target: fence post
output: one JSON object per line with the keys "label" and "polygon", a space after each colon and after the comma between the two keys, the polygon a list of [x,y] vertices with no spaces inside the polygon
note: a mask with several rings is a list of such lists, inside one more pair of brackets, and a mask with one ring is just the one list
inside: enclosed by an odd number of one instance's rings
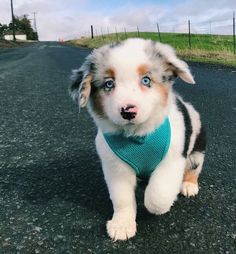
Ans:
{"label": "fence post", "polygon": [[103,41],[104,39],[103,29],[101,27],[101,33]]}
{"label": "fence post", "polygon": [[118,41],[118,37],[117,28],[115,26],[116,39],[117,43]]}
{"label": "fence post", "polygon": [[159,39],[160,43],[161,42],[161,38],[160,31],[158,23],[157,24],[157,28]]}
{"label": "fence post", "polygon": [[139,27],[137,26],[138,37],[140,37]]}
{"label": "fence post", "polygon": [[234,46],[233,44],[234,50],[234,54],[236,54],[236,45],[235,30],[235,12],[233,12],[233,42]]}
{"label": "fence post", "polygon": [[189,45],[190,50],[191,48],[191,33],[190,20],[188,20],[188,31]]}
{"label": "fence post", "polygon": [[127,39],[127,35],[126,28],[124,28],[125,36],[126,40]]}
{"label": "fence post", "polygon": [[94,38],[93,25],[91,25],[91,38],[93,39]]}

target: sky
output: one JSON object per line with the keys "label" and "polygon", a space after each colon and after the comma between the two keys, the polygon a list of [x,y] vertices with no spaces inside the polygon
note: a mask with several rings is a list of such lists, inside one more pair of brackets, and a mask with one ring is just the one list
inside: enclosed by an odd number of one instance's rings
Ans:
{"label": "sky", "polygon": [[[140,31],[156,31],[156,27],[157,21],[161,31],[168,32],[187,32],[187,23],[190,18],[191,22],[191,28],[194,33],[207,33],[232,34],[232,22],[233,10],[236,10],[236,0],[107,0],[59,0],[55,1],[43,0],[13,0],[15,15],[20,16],[24,14],[28,14],[33,23],[33,12],[36,12],[36,24],[40,40],[48,40],[69,39],[78,38],[82,36],[89,36],[90,26],[93,25],[95,34],[98,34],[117,31],[122,33],[126,28],[126,31],[136,31],[138,26]],[[0,23],[4,24],[8,24],[11,20],[10,0],[0,0]]]}

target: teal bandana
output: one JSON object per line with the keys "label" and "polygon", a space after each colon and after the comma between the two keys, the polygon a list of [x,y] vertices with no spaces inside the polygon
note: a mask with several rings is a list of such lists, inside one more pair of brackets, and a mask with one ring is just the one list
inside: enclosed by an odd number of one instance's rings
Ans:
{"label": "teal bandana", "polygon": [[169,148],[171,136],[171,129],[168,117],[166,118],[159,128],[158,128],[152,133],[142,137],[138,136],[134,137],[125,137],[122,133],[120,134],[103,133],[105,139],[109,146],[116,155],[131,166],[139,177],[145,178],[151,175],[151,174],[163,159],[167,153]]}

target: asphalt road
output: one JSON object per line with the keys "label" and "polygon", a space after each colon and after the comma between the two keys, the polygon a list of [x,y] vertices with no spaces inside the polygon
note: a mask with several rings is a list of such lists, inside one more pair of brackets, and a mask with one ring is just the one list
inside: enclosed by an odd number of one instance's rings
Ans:
{"label": "asphalt road", "polygon": [[149,214],[145,209],[143,203],[143,192],[146,184],[141,184],[137,190],[138,212],[138,232],[136,237],[126,242],[111,242],[106,233],[105,224],[112,214],[112,207],[103,177],[100,163],[95,151],[94,142],[96,129],[85,109],[78,115],[78,110],[68,95],[68,79],[71,69],[78,67],[89,52],[88,50],[64,46],[54,43],[38,43],[26,48],[0,50],[0,222],[0,254],[15,253],[133,253],[236,253],[236,170],[235,166],[236,122],[236,69],[194,63],[190,64],[198,85],[189,85],[177,82],[176,89],[199,110],[208,133],[208,146],[205,164],[200,179],[200,192],[197,197],[188,199],[181,196],[168,214],[157,216]]}

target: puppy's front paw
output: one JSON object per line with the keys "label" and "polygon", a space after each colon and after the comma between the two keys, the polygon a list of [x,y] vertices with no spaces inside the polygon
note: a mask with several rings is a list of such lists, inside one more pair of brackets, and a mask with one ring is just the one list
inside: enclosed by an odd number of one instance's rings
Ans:
{"label": "puppy's front paw", "polygon": [[182,185],[181,193],[185,196],[188,197],[194,196],[198,194],[199,190],[199,189],[197,184],[186,181],[184,181]]}
{"label": "puppy's front paw", "polygon": [[117,219],[113,219],[107,222],[107,230],[108,234],[114,241],[121,240],[126,240],[135,236],[136,232],[136,222],[132,220],[123,220],[119,219],[115,218]]}
{"label": "puppy's front paw", "polygon": [[164,214],[170,211],[171,207],[173,205],[175,198],[176,200],[176,195],[170,195],[167,191],[159,189],[159,190],[154,189],[149,186],[148,186],[145,192],[144,203],[145,206],[149,212],[153,214],[160,215]]}
{"label": "puppy's front paw", "polygon": [[166,213],[169,212],[170,208],[171,208],[171,204],[167,203],[166,204],[164,203],[161,204],[161,203],[157,201],[158,202],[153,202],[153,201],[149,199],[145,199],[145,206],[150,213],[158,215],[161,215]]}

